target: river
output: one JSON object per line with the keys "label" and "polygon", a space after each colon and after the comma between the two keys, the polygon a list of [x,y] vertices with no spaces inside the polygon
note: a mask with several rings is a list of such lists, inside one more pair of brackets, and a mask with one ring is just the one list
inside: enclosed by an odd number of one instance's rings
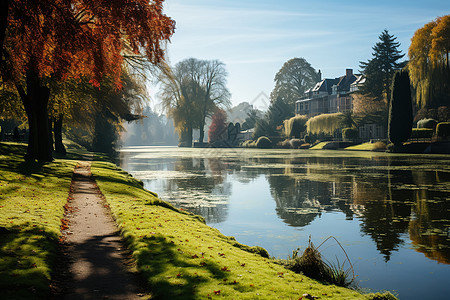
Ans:
{"label": "river", "polygon": [[318,248],[329,262],[349,268],[345,255],[349,257],[357,276],[357,284],[363,290],[372,292],[390,290],[401,299],[449,299],[450,288],[450,155],[415,155],[341,151],[230,149],[195,149],[171,147],[129,147],[121,149],[120,166],[137,178],[143,180],[145,188],[157,193],[160,198],[184,209],[203,216],[209,225],[218,229],[224,234],[234,236],[240,243],[261,246],[268,250],[270,255],[279,258],[288,258],[296,248],[305,249],[309,239],[318,247],[329,236],[335,237],[339,243],[330,240]]}

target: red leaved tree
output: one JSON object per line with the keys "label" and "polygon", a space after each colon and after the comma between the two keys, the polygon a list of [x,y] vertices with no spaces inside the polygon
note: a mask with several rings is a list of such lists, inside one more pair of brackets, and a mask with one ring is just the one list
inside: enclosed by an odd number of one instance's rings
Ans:
{"label": "red leaved tree", "polygon": [[220,141],[226,139],[227,135],[227,116],[224,110],[218,109],[212,117],[212,122],[209,128],[208,134],[209,138],[209,143],[214,143],[212,142]]}
{"label": "red leaved tree", "polygon": [[164,57],[164,42],[168,41],[174,31],[174,21],[162,13],[164,0],[86,0],[4,0],[1,5],[9,8],[0,14],[0,40],[2,48],[1,74],[4,81],[15,86],[20,96],[27,115],[30,133],[26,159],[47,161],[52,160],[50,137],[48,127],[48,102],[51,90],[46,83],[48,79],[59,80],[88,78],[93,85],[99,87],[102,79],[106,77],[113,78],[117,88],[121,87],[120,77],[124,59],[144,56],[152,63],[159,63]]}

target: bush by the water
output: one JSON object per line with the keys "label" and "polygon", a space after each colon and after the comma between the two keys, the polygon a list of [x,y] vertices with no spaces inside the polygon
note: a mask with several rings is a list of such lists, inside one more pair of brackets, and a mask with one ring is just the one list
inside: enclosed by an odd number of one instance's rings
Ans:
{"label": "bush by the water", "polygon": [[300,134],[306,130],[306,125],[305,125],[308,119],[308,117],[304,115],[299,115],[301,116],[296,116],[284,121],[284,132],[287,138],[291,138],[292,137],[296,138],[300,137]]}
{"label": "bush by the water", "polygon": [[427,139],[432,138],[432,137],[434,133],[434,129],[428,128],[413,128],[412,131],[411,135],[411,139]]}
{"label": "bush by the water", "polygon": [[272,142],[268,137],[262,136],[261,138],[260,136],[256,142],[256,147],[260,149],[265,149],[272,148]]}
{"label": "bush by the water", "polygon": [[435,119],[430,118],[426,118],[426,119],[419,120],[417,123],[417,128],[422,128],[435,129],[438,123]]}
{"label": "bush by the water", "polygon": [[354,140],[358,138],[359,133],[357,129],[355,128],[345,128],[343,129],[342,130],[342,136],[344,140]]}
{"label": "bush by the water", "polygon": [[303,143],[304,145],[304,141],[303,141],[299,139],[291,139],[289,142],[292,149],[298,149]]}
{"label": "bush by the water", "polygon": [[442,123],[438,123],[436,127],[436,135],[439,137],[450,137],[450,122],[440,122]]}

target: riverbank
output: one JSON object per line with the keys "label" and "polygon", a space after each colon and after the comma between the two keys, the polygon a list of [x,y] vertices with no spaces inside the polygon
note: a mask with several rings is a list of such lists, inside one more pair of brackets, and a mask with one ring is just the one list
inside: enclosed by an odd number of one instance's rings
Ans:
{"label": "riverbank", "polygon": [[[362,295],[355,291],[330,285],[325,285],[301,275],[293,273],[274,263],[261,248],[242,245],[205,224],[202,218],[177,209],[160,199],[154,194],[143,189],[141,183],[113,164],[96,157],[92,163],[91,171],[115,218],[124,239],[134,259],[139,272],[148,286],[150,294],[155,298],[202,299],[218,297],[246,299],[259,298],[265,299],[282,298],[287,299],[316,296],[322,299],[387,299],[388,295]],[[0,144],[1,153],[0,177],[1,183],[0,222],[2,238],[0,273],[1,279],[0,292],[10,291],[10,298],[47,298],[50,292],[49,285],[53,276],[52,271],[60,235],[59,227],[64,225],[63,216],[73,170],[77,161],[57,159],[54,163],[38,166],[31,170],[20,161],[24,146]],[[42,257],[40,261],[31,262],[36,256]],[[15,193],[27,190],[31,193]],[[43,214],[42,209],[51,209]]]}

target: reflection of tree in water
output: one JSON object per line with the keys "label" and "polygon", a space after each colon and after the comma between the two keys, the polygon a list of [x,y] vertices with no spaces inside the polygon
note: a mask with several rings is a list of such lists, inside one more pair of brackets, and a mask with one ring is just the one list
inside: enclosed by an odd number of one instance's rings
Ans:
{"label": "reflection of tree in water", "polygon": [[[445,200],[448,195],[448,191],[425,190],[421,189],[414,192],[414,218],[409,225],[409,235],[418,252],[424,253],[426,257],[437,261],[441,263],[450,264],[450,222],[449,218],[450,204],[448,200]],[[424,184],[435,184],[448,183],[450,180],[450,173],[444,172],[422,172],[418,175],[415,171],[415,179],[420,178],[426,180],[419,183]],[[441,199],[437,201],[433,199]]]}
{"label": "reflection of tree in water", "polygon": [[413,183],[410,170],[397,170],[389,171],[389,166],[387,171],[382,178],[364,183],[356,183],[356,191],[353,195],[354,203],[363,204],[361,230],[365,233],[370,235],[376,244],[377,248],[384,256],[386,262],[390,260],[391,255],[393,251],[397,251],[399,245],[403,243],[401,236],[407,231],[411,213],[412,190],[408,189],[401,189],[395,188],[391,182],[400,182],[403,184],[409,185]]}
{"label": "reflection of tree in water", "polygon": [[169,178],[165,187],[165,191],[169,193],[175,191],[178,195],[177,203],[183,208],[188,210],[196,214],[202,215],[208,223],[217,223],[226,220],[227,214],[227,198],[231,193],[231,183],[226,181],[226,166],[218,159],[190,158],[178,158],[174,164],[174,170],[182,173],[186,175],[181,177]]}
{"label": "reflection of tree in water", "polygon": [[317,182],[305,180],[297,180],[289,176],[273,175],[269,175],[268,180],[271,188],[271,192],[277,206],[276,210],[279,217],[285,222],[291,226],[305,226],[314,220],[316,216],[320,215],[321,211],[327,206],[331,206],[329,187],[330,183],[322,182]]}
{"label": "reflection of tree in water", "polygon": [[[268,178],[272,193],[277,205],[277,215],[291,226],[305,226],[315,219],[322,211],[335,210],[342,211],[349,220],[355,215],[362,219],[361,230],[373,238],[378,250],[385,256],[386,262],[402,242],[401,235],[407,232],[411,210],[410,204],[404,203],[413,198],[411,190],[389,189],[388,177],[392,175],[392,180],[401,179],[404,184],[412,183],[411,171],[394,171],[389,175],[385,169],[381,171],[378,167],[387,165],[385,160],[371,160],[358,158],[350,159],[342,157],[331,157],[324,159],[317,157],[300,159],[296,158],[293,166],[284,170],[283,175],[272,174]],[[298,178],[298,174],[306,172],[307,176]],[[302,163],[304,167],[303,172],[297,167]]]}

